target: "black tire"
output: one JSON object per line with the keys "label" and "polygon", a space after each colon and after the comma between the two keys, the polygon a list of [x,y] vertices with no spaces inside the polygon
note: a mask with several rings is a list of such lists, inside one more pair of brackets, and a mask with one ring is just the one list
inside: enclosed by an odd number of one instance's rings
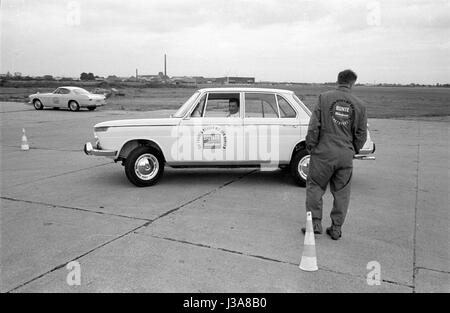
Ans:
{"label": "black tire", "polygon": [[308,161],[309,163],[309,154],[306,149],[307,148],[302,148],[295,153],[291,161],[290,168],[291,174],[296,184],[301,187],[306,187],[306,183],[307,175],[304,171],[300,172],[299,168],[299,164],[302,160],[302,162]]}
{"label": "black tire", "polygon": [[71,100],[68,104],[68,107],[70,111],[79,111],[80,108],[78,103],[77,102],[72,100],[72,102]]}
{"label": "black tire", "polygon": [[59,110],[59,107],[53,107],[54,110]]}
{"label": "black tire", "polygon": [[97,108],[94,106],[90,106],[92,107],[88,107],[86,108],[90,111],[93,111]]}
{"label": "black tire", "polygon": [[[163,174],[164,170],[164,160],[162,155],[155,149],[151,147],[142,146],[136,148],[132,151],[130,153],[125,161],[125,171],[126,175],[130,182],[139,187],[144,187],[154,185],[160,179]],[[148,178],[143,178],[144,174],[141,172],[141,177],[136,173],[140,171],[135,168],[139,162],[146,162],[144,161],[150,162],[154,165],[148,167],[148,169],[146,165],[141,171],[149,170]],[[157,167],[155,165],[157,160]]]}
{"label": "black tire", "polygon": [[42,103],[39,99],[35,99],[34,101],[33,99],[33,105],[36,110],[42,110],[44,107]]}

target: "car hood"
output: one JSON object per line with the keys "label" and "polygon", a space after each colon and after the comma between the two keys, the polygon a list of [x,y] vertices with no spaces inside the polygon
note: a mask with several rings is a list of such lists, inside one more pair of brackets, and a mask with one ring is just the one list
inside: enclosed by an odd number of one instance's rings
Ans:
{"label": "car hood", "polygon": [[137,119],[121,120],[107,121],[96,124],[94,127],[131,127],[154,126],[170,126],[177,125],[180,119],[176,118],[151,118],[147,119]]}
{"label": "car hood", "polygon": [[34,93],[36,94],[32,94],[28,97],[32,97],[47,96],[54,94],[52,93]]}

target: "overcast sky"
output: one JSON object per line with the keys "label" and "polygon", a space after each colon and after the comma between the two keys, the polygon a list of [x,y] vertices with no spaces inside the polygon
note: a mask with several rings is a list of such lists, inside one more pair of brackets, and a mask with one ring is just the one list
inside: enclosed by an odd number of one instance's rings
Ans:
{"label": "overcast sky", "polygon": [[423,83],[450,83],[450,0],[393,0],[389,1],[345,0],[142,0],[92,0],[86,1],[36,0],[1,0],[1,73],[20,72],[24,75],[79,76],[81,72],[91,72],[100,76],[115,74],[119,76],[132,76],[137,68],[140,74],[156,74],[163,69],[163,55],[167,52],[169,76],[253,76],[258,80],[305,82],[324,82],[335,81],[337,71],[350,67],[358,73],[360,82]]}

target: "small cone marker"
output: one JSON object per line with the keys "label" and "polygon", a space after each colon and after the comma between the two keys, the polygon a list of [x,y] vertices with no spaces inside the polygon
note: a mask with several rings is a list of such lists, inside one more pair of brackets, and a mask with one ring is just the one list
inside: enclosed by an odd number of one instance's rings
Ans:
{"label": "small cone marker", "polygon": [[29,146],[27,138],[25,133],[25,129],[23,127],[23,133],[21,141],[21,150],[29,150]]}
{"label": "small cone marker", "polygon": [[304,247],[302,255],[301,262],[299,268],[305,271],[317,271],[318,269],[317,262],[315,245],[315,241],[313,229],[311,212],[309,210],[307,213],[306,229],[304,241]]}

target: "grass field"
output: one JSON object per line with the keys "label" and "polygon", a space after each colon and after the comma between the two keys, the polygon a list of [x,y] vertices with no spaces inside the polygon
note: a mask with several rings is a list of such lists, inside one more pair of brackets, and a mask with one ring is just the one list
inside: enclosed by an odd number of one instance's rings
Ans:
{"label": "grass field", "polygon": [[[394,118],[413,117],[450,116],[450,88],[414,87],[379,87],[357,86],[354,91],[357,96],[366,102],[369,118]],[[196,89],[204,87],[213,87],[209,85],[200,85],[195,87],[171,88],[146,88],[126,87],[118,88],[122,96],[113,96],[109,98],[107,106],[100,108],[100,110],[122,110],[149,111],[163,109],[177,109]],[[319,85],[305,85],[289,84],[263,85],[257,84],[253,87],[262,87],[286,89],[294,91],[309,108],[316,103],[318,95],[327,90],[333,89],[333,86]],[[0,101],[26,101],[28,95],[37,92],[49,92],[55,89],[54,86],[46,88],[42,87],[0,87]],[[87,86],[82,86],[89,90],[94,89]],[[227,85],[219,85],[223,87]]]}

